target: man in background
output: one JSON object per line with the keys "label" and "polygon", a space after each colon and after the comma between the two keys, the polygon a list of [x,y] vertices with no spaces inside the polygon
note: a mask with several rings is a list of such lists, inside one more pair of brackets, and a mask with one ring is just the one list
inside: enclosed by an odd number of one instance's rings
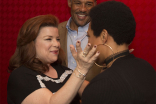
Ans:
{"label": "man in background", "polygon": [[[60,23],[58,28],[59,30],[60,39],[61,47],[64,51],[66,55],[65,62],[63,64],[73,70],[74,70],[76,66],[76,62],[73,57],[70,51],[70,46],[71,44],[75,46],[73,47],[76,47],[76,43],[78,40],[81,41],[81,46],[83,50],[86,46],[88,42],[87,32],[88,30],[90,20],[89,13],[90,9],[96,5],[96,0],[68,0],[68,5],[71,9],[71,16],[68,21],[67,21]],[[96,75],[100,73],[102,68],[99,67],[95,65],[94,64],[90,70],[87,75],[86,80],[91,81]]]}

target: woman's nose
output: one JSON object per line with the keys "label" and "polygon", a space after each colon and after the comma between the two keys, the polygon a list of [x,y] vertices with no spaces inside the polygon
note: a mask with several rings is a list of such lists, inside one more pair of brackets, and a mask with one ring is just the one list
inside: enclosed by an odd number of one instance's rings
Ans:
{"label": "woman's nose", "polygon": [[60,43],[56,38],[53,42],[53,46],[58,47],[60,46]]}

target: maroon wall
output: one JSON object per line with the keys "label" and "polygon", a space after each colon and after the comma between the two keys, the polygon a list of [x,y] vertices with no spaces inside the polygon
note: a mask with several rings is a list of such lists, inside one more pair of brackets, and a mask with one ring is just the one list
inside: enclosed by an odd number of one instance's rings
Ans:
{"label": "maroon wall", "polygon": [[[8,63],[11,56],[14,53],[16,45],[16,39],[20,28],[25,21],[30,18],[38,15],[49,14],[53,14],[57,16],[61,22],[69,19],[70,15],[70,10],[67,5],[67,0],[0,0],[0,104],[7,104],[6,98],[7,96],[7,82],[9,75],[7,72]],[[150,63],[155,69],[156,71],[156,17],[156,1],[154,0],[117,0],[123,2],[130,7],[135,17],[137,25],[136,32],[136,36],[134,40],[130,46],[130,48],[134,48],[134,50],[133,54],[138,57],[144,59]],[[107,0],[97,0],[98,2],[99,3]]]}

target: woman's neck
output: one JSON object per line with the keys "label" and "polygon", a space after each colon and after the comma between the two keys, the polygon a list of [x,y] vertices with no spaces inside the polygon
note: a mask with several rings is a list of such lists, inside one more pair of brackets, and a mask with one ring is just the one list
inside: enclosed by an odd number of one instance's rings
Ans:
{"label": "woman's neck", "polygon": [[105,62],[108,69],[116,60],[129,54],[129,50],[126,50],[116,53],[115,54],[110,56],[105,59]]}
{"label": "woman's neck", "polygon": [[50,65],[48,65],[49,69],[50,70],[44,73],[44,74],[52,78],[58,78],[58,75],[56,70]]}
{"label": "woman's neck", "polygon": [[109,49],[107,52],[108,52],[105,57],[106,57],[105,60],[104,64],[105,62],[107,66],[107,68],[111,66],[114,62],[116,60],[121,57],[123,57],[129,53],[128,49],[128,45],[126,44],[118,45],[114,44],[116,45],[111,45],[112,50]]}

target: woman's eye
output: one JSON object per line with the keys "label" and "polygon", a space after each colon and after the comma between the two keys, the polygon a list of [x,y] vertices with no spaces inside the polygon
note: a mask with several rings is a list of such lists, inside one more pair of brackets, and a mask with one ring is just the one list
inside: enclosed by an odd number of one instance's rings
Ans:
{"label": "woman's eye", "polygon": [[45,40],[52,40],[49,38],[47,39]]}
{"label": "woman's eye", "polygon": [[89,35],[85,35],[88,37],[89,37]]}
{"label": "woman's eye", "polygon": [[57,39],[57,41],[60,41],[60,39]]}

